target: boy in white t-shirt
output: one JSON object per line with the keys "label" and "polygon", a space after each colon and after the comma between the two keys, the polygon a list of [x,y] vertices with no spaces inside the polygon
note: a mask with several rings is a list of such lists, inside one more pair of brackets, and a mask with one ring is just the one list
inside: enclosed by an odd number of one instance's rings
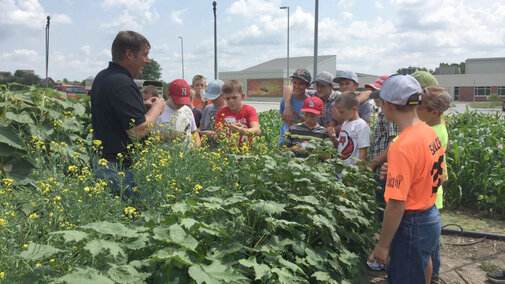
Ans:
{"label": "boy in white t-shirt", "polygon": [[335,106],[343,123],[337,139],[335,131],[328,127],[328,135],[332,140],[334,144],[337,148],[340,155],[339,157],[343,160],[345,165],[355,165],[359,160],[363,161],[366,160],[367,150],[370,145],[370,129],[367,123],[359,117],[358,112],[359,99],[352,91],[347,91],[338,96],[335,102]]}
{"label": "boy in white t-shirt", "polygon": [[155,129],[160,131],[164,138],[173,139],[180,138],[187,141],[192,141],[196,147],[200,147],[200,140],[192,111],[188,105],[190,104],[190,88],[187,82],[181,79],[176,79],[170,83],[168,90],[166,104],[163,113],[158,117]]}

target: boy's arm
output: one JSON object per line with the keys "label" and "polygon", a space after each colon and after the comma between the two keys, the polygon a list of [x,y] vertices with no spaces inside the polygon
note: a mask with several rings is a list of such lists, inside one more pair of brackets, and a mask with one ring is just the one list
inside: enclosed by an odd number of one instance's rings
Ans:
{"label": "boy's arm", "polygon": [[359,103],[361,103],[369,99],[372,92],[369,88],[366,88],[359,92],[358,97]]}
{"label": "boy's arm", "polygon": [[369,258],[370,261],[376,260],[375,261],[380,264],[386,264],[389,255],[390,247],[391,243],[400,223],[404,213],[406,205],[405,201],[390,199],[387,204],[384,214],[384,218],[379,240],[378,244],[375,247]]}
{"label": "boy's arm", "polygon": [[379,165],[385,163],[387,160],[387,154],[389,149],[389,145],[394,138],[396,136],[391,136],[388,138],[389,144],[388,142],[388,147],[377,155],[376,157],[373,157],[373,159],[368,165],[372,171]]}
{"label": "boy's arm", "polygon": [[201,147],[201,140],[199,134],[199,132],[198,131],[194,131],[193,133],[192,131],[192,138],[194,142],[194,146],[198,148],[199,147]]}
{"label": "boy's arm", "polygon": [[291,86],[284,86],[283,91],[284,106],[284,110],[282,114],[283,118],[283,119],[286,123],[292,121],[292,107],[291,102],[293,90],[293,87]]}
{"label": "boy's arm", "polygon": [[359,160],[361,161],[365,161],[367,156],[367,151],[368,147],[364,147],[359,149]]}
{"label": "boy's arm", "polygon": [[241,134],[246,135],[250,135],[250,134],[254,135],[259,136],[261,132],[260,129],[260,125],[258,121],[252,121],[248,124],[250,124],[250,127],[248,128],[241,125],[237,123],[234,123],[230,124],[230,128],[235,132],[239,132]]}

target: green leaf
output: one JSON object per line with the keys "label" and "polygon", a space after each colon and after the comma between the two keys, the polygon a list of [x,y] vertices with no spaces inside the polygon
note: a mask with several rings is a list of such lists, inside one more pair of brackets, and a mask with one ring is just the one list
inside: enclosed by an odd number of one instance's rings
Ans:
{"label": "green leaf", "polygon": [[253,268],[256,276],[254,280],[260,280],[265,275],[269,272],[270,268],[268,265],[264,264],[258,264],[255,256],[252,256],[247,259],[242,259],[238,261],[240,264],[246,267]]}
{"label": "green leaf", "polygon": [[23,149],[23,141],[14,131],[14,130],[9,127],[2,127],[4,126],[0,127],[0,143],[3,143],[15,148],[19,149]]}
{"label": "green leaf", "polygon": [[126,247],[131,250],[138,250],[146,247],[149,242],[149,238],[147,234],[143,234],[135,240],[127,244]]}
{"label": "green leaf", "polygon": [[219,261],[215,260],[209,265],[201,265],[199,264],[191,266],[188,270],[188,272],[193,279],[198,283],[218,283],[245,280],[246,278],[240,274],[234,271],[232,267],[224,265]]}
{"label": "green leaf", "polygon": [[329,273],[320,271],[316,271],[310,276],[316,278],[316,280],[321,281],[327,282],[327,281],[331,280],[331,277]]}
{"label": "green leaf", "polygon": [[30,115],[30,114],[25,111],[22,112],[18,114],[16,114],[12,112],[6,112],[5,115],[6,118],[19,123],[22,124],[33,124],[34,122]]}
{"label": "green leaf", "polygon": [[210,284],[217,283],[221,283],[218,280],[205,272],[201,265],[197,264],[199,265],[194,265],[189,268],[188,272],[192,279],[194,279],[198,284],[203,283]]}
{"label": "green leaf", "polygon": [[305,275],[304,271],[297,265],[289,261],[288,261],[281,257],[280,256],[278,260],[281,265],[283,265],[291,270],[292,272],[296,274],[298,272],[304,275]]}
{"label": "green leaf", "polygon": [[170,237],[173,242],[179,245],[192,251],[196,251],[195,250],[198,245],[198,241],[191,236],[192,235],[187,234],[181,226],[177,224],[175,224],[169,227],[170,233]]}
{"label": "green leaf", "polygon": [[145,283],[145,281],[150,275],[150,273],[142,273],[137,271],[133,266],[127,265],[122,265],[118,266],[111,264],[112,267],[109,269],[107,273],[110,279],[118,283],[130,284]]}
{"label": "green leaf", "polygon": [[85,114],[86,110],[84,106],[79,103],[75,103],[77,104],[73,104],[74,110],[75,115],[79,116],[83,116]]}
{"label": "green leaf", "polygon": [[84,248],[85,249],[89,251],[93,257],[95,257],[101,253],[106,253],[109,251],[108,255],[109,254],[115,257],[121,255],[125,256],[125,253],[118,243],[101,239],[97,239],[99,240],[93,240],[87,243]]}
{"label": "green leaf", "polygon": [[31,162],[26,159],[12,159],[7,162],[3,165],[3,169],[8,175],[17,179],[17,182],[20,183],[26,184],[26,182],[22,182],[22,180],[24,180],[28,178],[31,174],[34,168],[35,168]]}
{"label": "green leaf", "polygon": [[178,213],[185,214],[190,208],[190,206],[185,202],[180,202],[173,204],[171,207],[173,212]]}
{"label": "green leaf", "polygon": [[288,197],[293,200],[296,201],[307,203],[313,205],[319,205],[320,203],[316,197],[312,196],[298,196],[293,194],[289,194]]}
{"label": "green leaf", "polygon": [[181,218],[180,223],[183,226],[187,229],[189,230],[194,225],[198,223],[195,219],[189,218]]}
{"label": "green leaf", "polygon": [[171,260],[175,260],[186,265],[192,265],[193,263],[185,250],[176,250],[172,248],[165,248],[156,252],[153,256],[154,258],[167,260],[167,259]]}
{"label": "green leaf", "polygon": [[272,201],[259,200],[252,205],[252,209],[259,215],[265,214],[272,215],[281,213],[285,211],[284,208],[287,205]]}
{"label": "green leaf", "polygon": [[19,256],[25,259],[30,260],[42,260],[50,257],[55,254],[59,252],[61,252],[62,251],[49,245],[40,244],[34,243],[30,243],[27,249],[19,254]]}
{"label": "green leaf", "polygon": [[106,221],[100,221],[102,222],[97,222],[88,224],[83,226],[81,226],[81,228],[90,229],[94,230],[100,233],[105,234],[112,235],[118,237],[137,237],[138,235],[136,231],[131,229],[120,223],[114,223]]}
{"label": "green leaf", "polygon": [[65,231],[59,231],[49,233],[51,234],[59,234],[63,235],[65,242],[72,241],[78,242],[82,240],[88,236],[88,234],[84,232],[80,231],[72,230],[67,230]]}
{"label": "green leaf", "polygon": [[100,274],[98,270],[89,267],[85,269],[81,268],[78,268],[73,272],[57,279],[56,279],[54,283],[79,284],[89,283],[98,284],[114,284],[114,281]]}

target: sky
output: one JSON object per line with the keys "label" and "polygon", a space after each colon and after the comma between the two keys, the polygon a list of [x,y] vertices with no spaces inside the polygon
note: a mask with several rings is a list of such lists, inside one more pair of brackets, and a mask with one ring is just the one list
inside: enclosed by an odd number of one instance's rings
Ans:
{"label": "sky", "polygon": [[[55,79],[83,80],[89,76],[93,76],[106,67],[111,59],[110,48],[115,35],[121,30],[134,30],[144,35],[150,42],[152,47],[149,56],[160,64],[162,69],[162,80],[167,81],[182,77],[181,66],[181,36],[184,44],[184,68],[186,81],[197,73],[213,79],[214,74],[213,21],[212,0],[105,0],[101,1],[63,0],[0,0],[0,71],[13,72],[18,69],[31,69],[41,77],[45,77],[45,37],[46,17],[51,15],[49,58],[49,76]],[[399,67],[418,66],[434,69],[442,62],[457,63],[473,58],[505,56],[505,1],[471,0],[319,0],[319,55],[337,55],[337,69],[378,75],[394,73]],[[278,8],[282,6],[290,6],[290,56],[312,56],[314,49],[314,26],[315,0],[217,0],[218,56],[218,71],[238,71],[272,59],[286,56],[287,22],[287,11]]]}

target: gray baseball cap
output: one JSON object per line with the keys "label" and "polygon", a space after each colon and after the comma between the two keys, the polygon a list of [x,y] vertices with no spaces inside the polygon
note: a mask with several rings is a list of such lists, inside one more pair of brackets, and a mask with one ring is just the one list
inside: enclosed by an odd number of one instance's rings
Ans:
{"label": "gray baseball cap", "polygon": [[221,95],[222,91],[222,87],[224,84],[225,83],[221,80],[211,80],[207,85],[207,90],[204,95],[204,98],[212,100],[218,99],[217,98]]}
{"label": "gray baseball cap", "polygon": [[331,73],[324,71],[316,75],[316,77],[315,80],[311,82],[311,84],[318,83],[319,83],[324,86],[332,85],[333,83],[333,76]]}
{"label": "gray baseball cap", "polygon": [[418,105],[421,101],[421,96],[422,90],[420,85],[418,81],[413,77],[409,75],[394,75],[387,78],[384,82],[380,91],[380,97],[384,100],[393,104],[400,105]]}
{"label": "gray baseball cap", "polygon": [[309,71],[306,69],[297,69],[290,78],[298,78],[306,82],[306,83],[310,83],[311,79],[311,75]]}
{"label": "gray baseball cap", "polygon": [[359,81],[358,77],[355,72],[349,71],[342,71],[339,76],[333,79],[334,84],[335,83],[339,83],[341,79],[348,79],[354,81],[355,83],[359,83]]}

